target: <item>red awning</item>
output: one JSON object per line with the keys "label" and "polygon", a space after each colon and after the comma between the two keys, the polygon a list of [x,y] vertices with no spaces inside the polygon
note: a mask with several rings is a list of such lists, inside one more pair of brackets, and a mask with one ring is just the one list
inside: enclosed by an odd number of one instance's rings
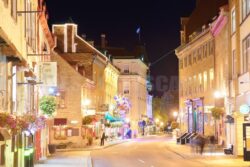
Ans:
{"label": "red awning", "polygon": [[54,121],[54,126],[67,125],[67,118],[55,118]]}

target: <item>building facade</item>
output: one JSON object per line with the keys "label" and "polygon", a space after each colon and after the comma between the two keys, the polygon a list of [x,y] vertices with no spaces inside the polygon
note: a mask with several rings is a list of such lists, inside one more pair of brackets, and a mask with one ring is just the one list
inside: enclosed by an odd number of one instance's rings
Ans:
{"label": "building facade", "polygon": [[[232,128],[234,132],[232,137],[235,147],[234,153],[239,156],[244,155],[244,159],[247,159],[247,157],[250,157],[249,146],[249,139],[245,136],[250,134],[246,130],[249,125],[248,113],[243,111],[245,107],[248,112],[250,104],[249,101],[249,69],[250,41],[250,31],[249,27],[250,23],[250,19],[249,15],[250,11],[250,0],[229,0],[230,18],[230,42],[230,59],[229,61],[231,69],[230,72],[230,98],[232,98],[231,106],[232,110],[232,115],[235,121]],[[244,127],[244,125],[248,125],[248,126]]]}
{"label": "building facade", "polygon": [[113,64],[120,69],[120,75],[118,81],[118,90],[119,94],[124,95],[130,99],[131,104],[131,108],[129,112],[129,117],[131,126],[133,130],[137,130],[139,121],[140,121],[144,118],[147,117],[147,94],[146,79],[148,67],[147,66],[141,59],[125,59],[127,58],[121,59],[116,58],[114,59],[113,60]]}
{"label": "building facade", "polygon": [[[194,132],[209,136],[214,135],[218,139],[220,144],[224,144],[226,141],[226,126],[222,118],[229,112],[227,105],[229,97],[229,70],[228,65],[229,53],[228,48],[229,44],[228,25],[228,7],[224,6],[220,8],[221,10],[218,16],[208,25],[204,24],[200,29],[200,31],[188,32],[191,34],[185,38],[186,30],[190,25],[189,21],[197,14],[199,14],[198,10],[199,6],[197,6],[190,19],[188,17],[181,20],[183,29],[181,32],[182,37],[181,40],[182,45],[176,49],[176,54],[179,60],[179,77],[180,81],[179,88],[179,114],[182,131],[191,133]],[[222,107],[225,111],[224,115],[217,121],[212,116],[211,109],[215,107]],[[215,97],[216,93],[220,96]]]}
{"label": "building facade", "polygon": [[[13,118],[17,120],[22,119],[26,116],[34,116],[35,118],[41,115],[38,105],[39,103],[40,85],[38,82],[39,75],[37,70],[39,62],[49,61],[50,49],[53,48],[53,39],[50,33],[47,23],[47,17],[45,4],[42,0],[36,1],[14,1],[0,1],[0,16],[1,14],[0,24],[1,70],[0,74],[1,86],[1,114],[6,113]],[[46,130],[41,129],[37,129],[31,132],[26,129],[18,130],[18,132],[13,132],[7,131],[7,133],[3,123],[1,126],[1,152],[0,165],[5,166],[23,167],[28,165],[27,158],[34,159],[34,162],[47,156],[47,143]]]}

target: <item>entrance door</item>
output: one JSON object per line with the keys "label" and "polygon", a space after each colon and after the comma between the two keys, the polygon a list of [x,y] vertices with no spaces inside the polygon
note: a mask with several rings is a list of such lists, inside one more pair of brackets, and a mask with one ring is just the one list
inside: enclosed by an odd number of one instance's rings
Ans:
{"label": "entrance door", "polygon": [[243,126],[243,145],[244,149],[243,147],[244,151],[243,149],[244,153],[244,161],[250,161],[250,123],[244,123]]}

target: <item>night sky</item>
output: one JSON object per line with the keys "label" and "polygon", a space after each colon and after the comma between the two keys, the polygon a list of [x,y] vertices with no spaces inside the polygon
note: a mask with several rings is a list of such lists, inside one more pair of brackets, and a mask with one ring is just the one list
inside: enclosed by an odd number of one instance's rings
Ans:
{"label": "night sky", "polygon": [[[100,44],[100,37],[101,33],[107,34],[108,46],[126,47],[130,49],[135,45],[138,39],[136,32],[137,27],[141,27],[141,34],[143,42],[146,44],[146,48],[151,64],[168,52],[176,48],[179,44],[180,16],[189,16],[195,6],[195,0],[125,0],[111,0],[103,1],[91,0],[87,1],[83,0],[47,0],[47,6],[49,13],[49,22],[50,24],[73,22],[79,25],[79,34],[86,34],[88,40],[94,40],[96,44]],[[150,67],[153,78],[162,75],[169,77],[178,75],[178,65],[176,56],[172,54]],[[155,90],[154,93],[159,95],[162,93]]]}

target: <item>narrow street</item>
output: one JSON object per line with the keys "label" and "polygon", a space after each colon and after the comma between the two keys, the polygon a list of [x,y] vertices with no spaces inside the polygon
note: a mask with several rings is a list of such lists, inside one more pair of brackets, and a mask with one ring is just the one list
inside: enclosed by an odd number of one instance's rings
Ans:
{"label": "narrow street", "polygon": [[207,166],[195,160],[185,159],[179,155],[167,149],[166,145],[166,141],[171,139],[164,137],[150,137],[143,139],[137,139],[133,141],[122,144],[102,150],[95,151],[91,152],[91,155],[94,167],[166,167],[164,166],[171,167],[203,167]]}

